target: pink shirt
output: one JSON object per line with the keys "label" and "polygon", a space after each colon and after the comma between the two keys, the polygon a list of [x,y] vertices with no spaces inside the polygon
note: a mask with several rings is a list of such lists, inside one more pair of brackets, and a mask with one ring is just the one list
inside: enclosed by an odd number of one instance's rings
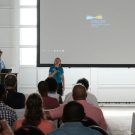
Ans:
{"label": "pink shirt", "polygon": [[[107,130],[107,125],[103,115],[102,110],[98,107],[96,107],[96,106],[89,103],[85,100],[78,100],[80,101],[76,101],[83,105],[85,111],[86,117],[91,118],[96,121],[99,125],[100,126],[106,130]],[[53,119],[61,118],[63,113],[64,105],[65,104],[61,105],[62,106],[58,107],[55,109],[50,110],[50,115],[52,118]]]}
{"label": "pink shirt", "polygon": [[[47,134],[55,129],[55,126],[53,122],[48,120],[41,120],[40,124],[37,126],[44,134]],[[20,119],[16,120],[16,121],[13,126],[13,127],[15,130],[21,127],[24,120],[25,119]]]}

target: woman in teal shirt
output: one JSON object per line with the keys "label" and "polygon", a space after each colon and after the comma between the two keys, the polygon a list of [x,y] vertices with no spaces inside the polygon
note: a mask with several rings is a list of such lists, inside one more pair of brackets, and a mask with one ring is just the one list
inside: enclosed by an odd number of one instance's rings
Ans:
{"label": "woman in teal shirt", "polygon": [[63,93],[64,89],[65,89],[64,76],[64,71],[62,67],[61,66],[61,59],[57,57],[56,59],[55,57],[54,64],[54,65],[50,67],[49,72],[49,77],[51,77],[55,78],[58,84],[58,86],[57,93],[61,95],[62,97]]}

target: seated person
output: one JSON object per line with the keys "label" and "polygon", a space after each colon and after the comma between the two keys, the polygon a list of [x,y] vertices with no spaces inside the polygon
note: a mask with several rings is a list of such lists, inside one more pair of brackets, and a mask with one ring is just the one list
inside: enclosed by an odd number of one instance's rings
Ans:
{"label": "seated person", "polygon": [[[87,96],[86,100],[90,103],[94,105],[98,106],[98,102],[96,96],[89,92],[88,91],[89,87],[89,83],[87,79],[86,78],[82,78],[78,80],[76,84],[80,83],[81,84],[85,86],[87,92]],[[72,92],[68,93],[65,97],[64,103],[68,103],[69,101],[73,101]]]}
{"label": "seated person", "polygon": [[14,135],[14,134],[11,128],[7,122],[6,120],[0,120],[0,135]]}
{"label": "seated person", "polygon": [[47,134],[55,129],[55,127],[52,121],[46,120],[44,117],[42,104],[42,100],[40,96],[41,95],[39,95],[35,93],[34,93],[32,94],[31,94],[28,98],[26,102],[26,105],[25,109],[26,107],[24,118],[20,119],[19,119],[14,123],[13,128],[15,130],[16,130],[21,127],[24,126],[34,126],[38,128],[45,134]]}
{"label": "seated person", "polygon": [[[103,115],[102,110],[98,107],[87,102],[86,100],[87,94],[86,89],[83,85],[79,84],[78,84],[74,86],[72,96],[73,94],[73,99],[79,103],[83,105],[85,112],[87,118],[91,118],[92,119],[101,127],[106,130],[107,130],[107,125]],[[55,109],[49,110],[51,111],[46,112],[46,114],[48,117],[49,118],[53,119],[57,119],[62,117],[64,105],[61,105],[61,106]]]}
{"label": "seated person", "polygon": [[65,105],[63,112],[62,121],[63,119],[64,125],[60,128],[59,128],[52,132],[47,135],[71,135],[69,134],[74,135],[100,135],[102,134],[97,131],[87,127],[83,126],[81,122],[82,120],[85,116],[85,114],[84,109],[82,105],[74,101],[73,101],[69,102],[69,103]]}
{"label": "seated person", "polygon": [[10,107],[8,106],[4,103],[6,99],[6,93],[7,93],[3,85],[0,85],[0,119],[4,119],[7,120],[8,123],[11,127],[13,124],[15,120],[16,122],[17,116],[17,115],[15,111]]}
{"label": "seated person", "polygon": [[6,101],[5,103],[9,106],[14,109],[20,109],[24,108],[25,104],[25,95],[16,91],[17,78],[16,77],[14,74],[7,74],[5,77],[5,87],[7,91],[8,92]]}
{"label": "seated person", "polygon": [[56,98],[61,105],[62,103],[62,98],[61,97],[57,92],[58,85],[56,80],[52,77],[49,77],[44,81],[47,82],[49,90],[48,88],[48,96],[51,97]]}
{"label": "seated person", "polygon": [[15,131],[15,135],[45,135],[41,130],[35,127],[31,126],[25,126],[23,127],[22,127],[18,129]]}
{"label": "seated person", "polygon": [[45,81],[40,81],[38,84],[38,90],[41,96],[43,101],[43,105],[44,109],[53,109],[59,106],[59,103],[57,99],[52,97],[49,97],[48,95],[48,91],[49,87],[48,89],[48,83]]}

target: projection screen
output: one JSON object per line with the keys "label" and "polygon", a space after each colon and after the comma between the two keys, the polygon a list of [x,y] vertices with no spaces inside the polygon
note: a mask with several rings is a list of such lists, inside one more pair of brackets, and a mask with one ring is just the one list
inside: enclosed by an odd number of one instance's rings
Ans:
{"label": "projection screen", "polygon": [[130,67],[135,67],[135,14],[134,16],[135,10],[135,0],[73,0],[38,0],[38,45],[37,62],[37,66],[48,66],[53,63],[55,57],[60,57],[62,60],[63,66],[75,67],[80,66],[98,66],[117,67],[121,66]]}

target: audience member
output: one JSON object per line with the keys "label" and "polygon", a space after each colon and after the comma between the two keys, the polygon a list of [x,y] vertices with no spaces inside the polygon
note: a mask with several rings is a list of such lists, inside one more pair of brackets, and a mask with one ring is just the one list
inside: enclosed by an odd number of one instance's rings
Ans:
{"label": "audience member", "polygon": [[11,128],[7,122],[6,120],[0,120],[0,135],[14,135],[14,134]]}
{"label": "audience member", "polygon": [[82,120],[85,116],[85,114],[84,109],[82,105],[74,101],[72,101],[65,105],[63,112],[63,115],[62,119],[64,123],[64,124],[61,128],[57,129],[54,131],[48,134],[51,135],[70,135],[68,134],[75,135],[101,135],[99,132],[90,128],[83,126],[81,122]]}
{"label": "audience member", "polygon": [[43,105],[44,109],[53,109],[59,106],[59,103],[57,99],[52,97],[49,97],[48,95],[48,91],[49,87],[48,89],[48,83],[44,81],[40,81],[38,84],[38,90],[41,96],[43,101]]}
{"label": "audience member", "polygon": [[61,60],[58,56],[56,59],[55,57],[54,64],[54,65],[50,67],[49,72],[49,77],[51,77],[55,78],[58,84],[57,93],[62,96],[65,88],[64,73],[63,67],[61,65]]}
{"label": "audience member", "polygon": [[34,126],[38,128],[44,133],[46,134],[55,129],[55,127],[52,121],[49,121],[45,119],[43,113],[42,100],[40,96],[41,95],[39,95],[35,93],[34,93],[32,94],[31,94],[28,98],[26,102],[26,107],[24,108],[26,108],[24,117],[23,119],[19,119],[14,123],[13,128],[15,130],[16,130],[21,127],[24,126]]}
{"label": "audience member", "polygon": [[60,105],[62,103],[62,99],[60,95],[58,93],[57,95],[57,90],[58,86],[57,81],[52,77],[48,77],[45,81],[48,85],[49,89],[48,90],[48,96],[51,97],[55,98],[59,101]]}
{"label": "audience member", "polygon": [[13,125],[13,123],[17,118],[16,112],[10,107],[8,106],[4,103],[6,99],[6,91],[3,85],[0,85],[0,119],[3,119],[7,120],[8,124],[11,126]]}
{"label": "audience member", "polygon": [[18,129],[15,131],[15,135],[45,135],[41,130],[35,127],[31,126],[27,126],[25,127],[25,126]]}
{"label": "audience member", "polygon": [[[90,103],[94,105],[98,106],[98,102],[96,96],[89,92],[88,91],[89,87],[89,83],[87,79],[86,78],[82,78],[78,80],[77,83],[78,84],[79,83],[85,86],[85,87],[87,91],[87,96],[86,100]],[[73,101],[72,92],[68,93],[65,97],[64,103],[68,103],[69,101]]]}
{"label": "audience member", "polygon": [[6,104],[14,109],[20,109],[24,108],[25,104],[25,95],[16,91],[17,79],[15,75],[13,74],[7,74],[5,77],[5,87],[8,92],[6,102]]}
{"label": "audience member", "polygon": [[[73,99],[83,105],[85,112],[87,118],[90,118],[96,121],[99,126],[106,130],[107,130],[107,125],[102,112],[100,108],[87,102],[86,99],[87,96],[86,89],[83,85],[79,84],[78,84],[74,86],[73,91]],[[64,105],[61,105],[61,106],[55,109],[53,109],[48,112],[46,112],[46,115],[52,119],[53,119],[61,118],[62,117]]]}

